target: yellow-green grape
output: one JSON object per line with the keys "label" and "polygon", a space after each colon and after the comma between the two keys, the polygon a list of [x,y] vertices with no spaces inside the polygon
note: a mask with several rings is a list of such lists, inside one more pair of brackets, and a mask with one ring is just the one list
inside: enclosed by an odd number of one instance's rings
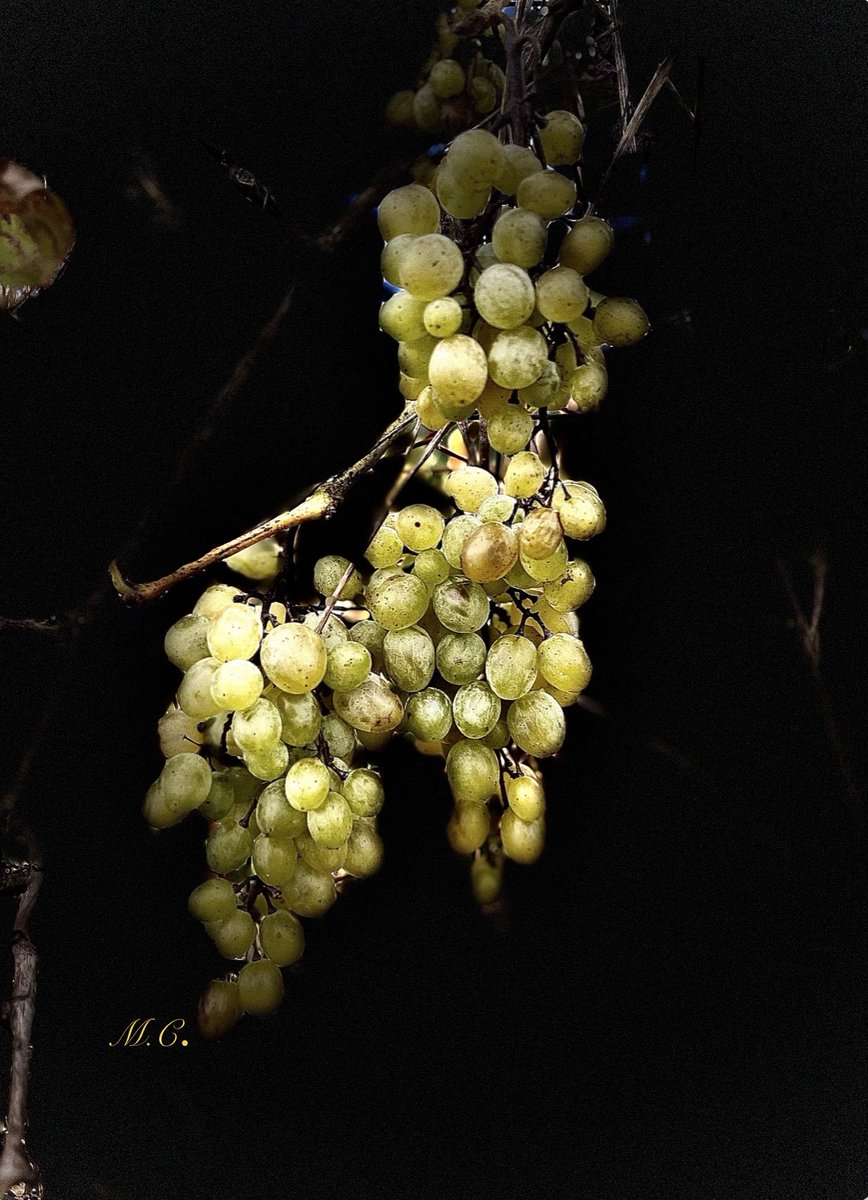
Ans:
{"label": "yellow-green grape", "polygon": [[319,917],[324,915],[333,904],[337,895],[333,876],[329,873],[318,871],[300,859],[294,876],[286,888],[282,889],[284,906],[293,912],[306,917]]}
{"label": "yellow-green grape", "polygon": [[488,424],[488,434],[491,447],[500,453],[508,455],[514,455],[526,447],[533,432],[534,420],[528,411],[522,407],[510,404],[495,413]]}
{"label": "yellow-green grape", "polygon": [[411,129],[415,128],[415,121],[413,115],[413,102],[415,94],[412,89],[403,89],[393,94],[388,101],[385,112],[385,117],[388,124],[400,128]]}
{"label": "yellow-green grape", "polygon": [[427,335],[424,320],[426,302],[405,292],[396,292],[384,302],[379,311],[379,327],[389,336],[399,342],[409,342]]}
{"label": "yellow-green grape", "polygon": [[359,642],[349,640],[332,647],[328,652],[327,665],[323,682],[332,689],[347,691],[361,684],[370,674],[372,667],[371,655],[368,649]]}
{"label": "yellow-green grape", "polygon": [[522,180],[529,175],[542,171],[542,165],[531,148],[515,144],[502,145],[500,164],[492,185],[507,196],[514,196]]}
{"label": "yellow-green grape", "polygon": [[506,493],[520,499],[532,496],[538,491],[545,478],[546,470],[538,455],[529,451],[523,451],[511,457],[504,476],[504,489]]}
{"label": "yellow-green grape", "polygon": [[350,633],[350,640],[359,642],[366,647],[371,655],[373,671],[378,672],[382,665],[385,630],[370,619],[366,619],[355,624]]}
{"label": "yellow-green grape", "polygon": [[167,657],[176,667],[185,672],[197,662],[209,656],[207,638],[209,619],[202,614],[192,613],[183,617],[169,628],[164,638],[164,649]]}
{"label": "yellow-green grape", "polygon": [[571,397],[580,412],[588,412],[596,409],[608,391],[608,374],[605,367],[595,362],[585,362],[575,370],[569,378],[569,389]]}
{"label": "yellow-green grape", "polygon": [[150,786],[143,800],[142,811],[144,818],[153,829],[164,829],[176,824],[182,820],[187,813],[170,808],[167,805],[158,779]]}
{"label": "yellow-green grape", "polygon": [[533,310],[535,302],[534,286],[526,271],[511,263],[497,263],[482,270],[474,289],[474,303],[481,317],[491,326],[501,329],[512,329],[526,322]]}
{"label": "yellow-green grape", "polygon": [[579,273],[568,267],[559,266],[547,271],[536,281],[536,304],[541,314],[549,321],[566,323],[580,316],[587,309],[589,295],[587,286]]}
{"label": "yellow-green grape", "polygon": [[561,540],[554,552],[545,558],[539,559],[532,559],[520,552],[520,562],[527,573],[535,582],[537,586],[541,583],[545,585],[548,581],[558,579],[567,568],[568,555],[565,543]]}
{"label": "yellow-green grape", "polygon": [[545,628],[552,633],[567,633],[575,637],[579,635],[579,619],[575,612],[571,610],[564,613],[559,612],[551,607],[545,598],[541,596],[534,599],[531,604],[532,610],[539,618]]}
{"label": "yellow-green grape", "polygon": [[427,686],[434,672],[435,660],[434,644],[429,634],[417,626],[411,626],[404,629],[390,631],[386,635],[384,644],[386,673],[396,686],[406,692],[416,692]]}
{"label": "yellow-green grape", "polygon": [[466,541],[481,523],[475,513],[465,512],[449,521],[445,528],[441,545],[443,554],[450,566],[456,569],[460,568],[460,557]]}
{"label": "yellow-green grape", "polygon": [[172,813],[185,814],[196,808],[207,799],[211,785],[211,769],[205,759],[193,754],[179,753],[166,760],[158,780],[163,802],[168,811]]}
{"label": "yellow-green grape", "polygon": [[282,729],[282,721],[277,707],[268,700],[261,697],[247,708],[236,712],[232,719],[231,730],[236,743],[243,751],[260,752],[272,746],[280,740]]}
{"label": "yellow-green grape", "polygon": [[193,615],[201,615],[210,621],[226,608],[235,603],[235,598],[239,593],[238,588],[225,584],[217,584],[209,587],[199,598],[193,608]]}
{"label": "yellow-green grape", "polygon": [[477,903],[481,905],[493,904],[500,896],[503,872],[502,859],[491,861],[485,854],[473,859],[471,866],[471,884],[474,897]]}
{"label": "yellow-green grape", "polygon": [[[586,355],[593,350],[599,351],[604,361],[600,347],[600,339],[594,327],[592,316],[580,316],[568,323],[568,328],[575,334],[583,353]],[[570,363],[571,369],[575,369],[576,361]],[[573,357],[575,360],[575,351],[573,347]]]}
{"label": "yellow-green grape", "polygon": [[484,667],[486,659],[486,646],[484,640],[476,633],[449,633],[441,639],[436,648],[436,666],[442,678],[451,684],[464,685],[479,677]]}
{"label": "yellow-green grape", "polygon": [[281,740],[260,750],[244,751],[244,761],[249,772],[258,779],[268,782],[276,779],[286,771],[289,759],[288,748]]}
{"label": "yellow-green grape", "polygon": [[278,573],[282,557],[282,550],[278,542],[273,538],[267,538],[228,557],[224,562],[231,570],[249,579],[259,582],[272,580]]}
{"label": "yellow-green grape", "polygon": [[487,421],[498,411],[509,402],[513,389],[502,387],[489,377],[489,379],[483,392],[477,400],[476,407],[481,417]]}
{"label": "yellow-green grape", "polygon": [[[355,734],[350,726],[334,713],[330,713],[323,719],[322,732],[332,756],[344,763],[350,763],[356,748]],[[335,780],[331,786],[335,787]]]}
{"label": "yellow-green grape", "polygon": [[346,841],[335,847],[329,847],[316,842],[307,831],[296,837],[296,844],[300,858],[310,866],[317,870],[330,873],[341,869],[345,861],[347,849]]}
{"label": "yellow-green grape", "polygon": [[509,522],[515,514],[516,506],[515,498],[500,494],[490,497],[483,501],[478,510],[477,515],[480,520],[484,522],[492,521],[501,522]]}
{"label": "yellow-green grape", "polygon": [[262,636],[262,626],[260,609],[241,604],[233,604],[214,617],[210,624],[207,637],[209,650],[212,656],[220,661],[226,661],[230,659],[249,659],[258,650]]}
{"label": "yellow-green grape", "polygon": [[527,324],[517,328],[503,331],[496,336],[491,345],[488,355],[488,369],[495,382],[510,389],[527,387],[540,377],[548,360],[548,348],[545,339],[540,332]]}
{"label": "yellow-green grape", "polygon": [[292,746],[304,746],[314,741],[320,731],[321,715],[318,703],[311,693],[290,694],[274,689],[268,697],[277,709],[281,719],[281,740]]}
{"label": "yellow-green grape", "polygon": [[483,113],[488,113],[493,110],[497,102],[497,93],[493,84],[489,80],[476,76],[471,80],[468,90],[476,112]]}
{"label": "yellow-green grape", "polygon": [[480,848],[487,838],[490,830],[490,816],[487,808],[482,804],[471,802],[456,803],[446,828],[447,836],[451,848],[458,854],[469,854]]}
{"label": "yellow-green grape", "polygon": [[434,507],[424,504],[412,504],[398,511],[395,522],[395,529],[408,549],[417,553],[431,549],[439,544],[444,528],[445,522],[443,516]]}
{"label": "yellow-green grape", "polygon": [[415,576],[393,568],[391,573],[385,578],[372,577],[365,590],[366,603],[372,618],[386,630],[402,629],[417,623],[428,607],[429,595],[428,590],[422,580]]}
{"label": "yellow-green grape", "polygon": [[497,792],[499,784],[499,772],[498,761],[494,751],[474,740],[462,740],[454,744],[447,755],[446,766],[447,776],[453,796],[458,804],[483,803]]}
{"label": "yellow-green grape", "polygon": [[601,342],[614,346],[625,346],[637,343],[645,337],[651,327],[646,313],[634,299],[618,297],[607,297],[598,304],[594,316],[594,328]]}
{"label": "yellow-green grape", "polygon": [[349,772],[343,784],[343,794],[354,816],[367,818],[375,816],[381,810],[384,800],[384,792],[382,782],[378,774],[369,768],[358,768]]}
{"label": "yellow-green grape", "polygon": [[159,720],[157,728],[161,751],[167,759],[178,753],[197,753],[204,740],[204,735],[199,730],[197,720],[189,716],[180,709],[172,708]]}
{"label": "yellow-green grape", "polygon": [[416,91],[413,100],[413,111],[414,121],[417,127],[424,132],[433,133],[440,129],[441,123],[441,102],[434,92],[430,85],[426,83]]}
{"label": "yellow-green grape", "polygon": [[404,253],[408,247],[415,239],[414,235],[408,234],[402,234],[385,243],[384,247],[381,253],[380,266],[383,277],[390,283],[397,287],[401,287],[401,261]]}
{"label": "yellow-green grape", "polygon": [[276,911],[264,917],[260,923],[259,932],[260,945],[264,954],[279,967],[286,967],[296,962],[303,956],[305,940],[303,927],[300,921],[291,913],[284,911]]}
{"label": "yellow-green grape", "polygon": [[592,672],[591,662],[581,641],[566,634],[555,634],[543,642],[537,650],[539,671],[545,680],[561,691],[576,694],[584,690],[590,681]]}
{"label": "yellow-green grape", "polygon": [[459,406],[471,406],[482,391],[488,378],[488,369],[485,352],[476,340],[464,334],[455,334],[450,337],[437,340],[428,364],[429,379],[438,396],[447,404]]}
{"label": "yellow-green grape", "polygon": [[376,533],[367,547],[365,556],[373,567],[379,569],[393,566],[399,562],[404,552],[404,546],[401,539],[393,528],[383,525]]}
{"label": "yellow-green grape", "polygon": [[[536,266],[542,259],[547,246],[547,226],[543,219],[535,212],[525,209],[517,208],[504,211],[495,223],[492,234],[492,244],[498,259],[503,263],[510,263],[526,269]],[[532,154],[538,170],[540,165]]]}
{"label": "yellow-green grape", "polygon": [[533,822],[542,817],[545,811],[545,794],[541,782],[533,776],[523,774],[519,776],[508,779],[506,785],[506,796],[508,804],[517,817],[526,822]]}
{"label": "yellow-green grape", "polygon": [[435,198],[428,188],[414,183],[392,190],[381,201],[377,214],[379,230],[385,242],[401,234],[421,236],[436,232],[439,228],[440,210]]}
{"label": "yellow-green grape", "polygon": [[522,555],[526,558],[537,560],[548,559],[557,552],[563,540],[563,529],[557,512],[551,508],[540,507],[530,510],[518,531],[518,538]]}
{"label": "yellow-green grape", "polygon": [[546,220],[554,220],[570,212],[576,203],[577,191],[575,183],[563,175],[551,170],[545,170],[528,176],[519,183],[516,194],[518,206],[535,212]]}
{"label": "yellow-green grape", "polygon": [[540,856],[544,847],[545,835],[545,823],[543,817],[531,822],[521,820],[511,808],[507,808],[501,816],[500,831],[504,852],[512,860],[526,865],[535,862]]}
{"label": "yellow-green grape", "polygon": [[265,1017],[274,1013],[279,1007],[284,995],[283,979],[279,968],[271,959],[266,958],[245,964],[239,972],[238,985],[241,1007],[247,1013],[254,1016]]}
{"label": "yellow-green grape", "polygon": [[435,63],[431,69],[428,81],[434,93],[438,98],[443,99],[458,95],[464,90],[465,80],[465,74],[460,64],[452,58],[444,58]]}
{"label": "yellow-green grape", "polygon": [[566,727],[562,708],[553,697],[540,690],[533,690],[513,701],[507,712],[507,722],[510,733],[520,749],[539,758],[551,756],[561,748],[565,737]]}
{"label": "yellow-green grape", "polygon": [[461,133],[455,138],[449,148],[446,161],[450,172],[462,186],[471,189],[491,188],[502,164],[502,146],[495,135],[484,130],[470,130]]}
{"label": "yellow-green grape", "polygon": [[284,778],[267,785],[258,799],[256,809],[257,823],[262,833],[281,838],[293,838],[306,829],[306,817],[304,812],[293,807],[287,799]]}
{"label": "yellow-green grape", "polygon": [[352,828],[353,814],[346,799],[338,792],[330,791],[324,803],[316,809],[309,812],[307,817],[308,831],[315,842],[330,848],[336,848],[346,842]]}
{"label": "yellow-green grape", "polygon": [[399,372],[399,380],[398,387],[402,396],[409,400],[416,399],[421,393],[427,385],[427,377],[415,377]]}
{"label": "yellow-green grape", "polygon": [[231,820],[226,820],[211,831],[206,842],[206,857],[209,869],[218,874],[227,874],[242,866],[249,858],[252,851],[253,837],[249,829]]}
{"label": "yellow-green grape", "polygon": [[294,841],[287,837],[261,834],[254,839],[252,854],[252,865],[255,872],[266,884],[281,887],[288,883],[296,871],[297,855]]}
{"label": "yellow-green grape", "polygon": [[570,482],[556,491],[552,498],[553,507],[557,509],[562,526],[567,536],[579,540],[586,540],[603,532],[606,526],[606,516],[605,509],[597,493],[581,483]]}
{"label": "yellow-green grape", "polygon": [[462,466],[448,475],[444,488],[459,508],[469,513],[475,513],[485,499],[497,493],[498,487],[496,478],[488,471],[480,467]]}
{"label": "yellow-green grape", "polygon": [[[319,558],[314,566],[313,579],[316,590],[325,597],[331,597],[344,575],[352,567],[349,559],[336,555],[330,555]],[[350,600],[362,590],[362,581],[358,571],[354,567],[337,597],[338,600]]]}
{"label": "yellow-green grape", "polygon": [[264,686],[264,680],[258,667],[247,658],[227,660],[219,665],[211,678],[211,691],[213,699],[220,709],[228,711],[248,708],[259,698]]}
{"label": "yellow-green grape", "polygon": [[411,572],[423,580],[430,591],[438,584],[444,581],[450,575],[450,565],[441,550],[432,548],[420,551],[415,558]]}
{"label": "yellow-green grape", "polygon": [[269,679],[281,690],[294,694],[312,691],[322,680],[327,662],[326,645],[322,637],[306,624],[290,623],[272,630],[263,638],[260,655],[261,667]]}
{"label": "yellow-green grape", "polygon": [[304,813],[316,809],[324,803],[328,795],[330,784],[329,770],[323,762],[316,758],[303,758],[292,765],[288,770],[285,782],[285,794],[290,806]]}
{"label": "yellow-green grape", "polygon": [[427,429],[434,431],[442,429],[450,419],[437,403],[433,389],[428,384],[419,394],[416,405],[416,413],[423,426]]}
{"label": "yellow-green grape", "polygon": [[228,769],[226,774],[231,784],[234,795],[235,804],[241,808],[241,815],[246,812],[253,800],[261,791],[261,783],[250,775],[245,766],[236,766]]}
{"label": "yellow-green grape", "polygon": [[451,239],[438,233],[432,233],[415,239],[403,252],[401,262],[401,284],[412,296],[431,301],[446,296],[459,284],[464,272],[464,260],[460,249]]}
{"label": "yellow-green grape", "polygon": [[449,296],[444,296],[430,301],[424,311],[423,320],[426,331],[432,336],[439,338],[449,337],[457,333],[461,330],[464,315],[464,311],[457,300]]}
{"label": "yellow-green grape", "polygon": [[322,629],[318,629],[323,620],[320,612],[313,612],[306,615],[301,623],[322,639],[326,652],[334,645],[348,640],[349,634],[347,627],[336,613],[330,613]]}
{"label": "yellow-green grape", "polygon": [[[448,13],[441,13],[434,24],[437,31],[437,47],[441,56],[448,56],[460,40],[459,35],[452,30],[452,19]],[[458,6],[466,9],[466,2]]]}
{"label": "yellow-green grape", "polygon": [[408,732],[420,740],[428,742],[441,741],[447,736],[452,726],[452,705],[448,696],[438,688],[427,687],[409,697],[405,710],[405,721]]}
{"label": "yellow-green grape", "polygon": [[544,598],[553,609],[560,612],[566,612],[576,609],[586,602],[593,592],[595,584],[594,578],[587,563],[582,560],[570,560],[563,573],[553,580],[545,582],[543,590]]}
{"label": "yellow-green grape", "polygon": [[562,242],[559,253],[560,264],[573,269],[583,276],[591,273],[603,262],[610,252],[614,241],[614,234],[611,226],[602,218],[589,214],[575,223]]}
{"label": "yellow-green grape", "polygon": [[538,130],[538,135],[547,163],[551,166],[575,164],[580,158],[584,140],[584,130],[578,118],[571,112],[564,110],[555,110],[545,114],[547,123]]}
{"label": "yellow-green grape", "polygon": [[197,1009],[197,1024],[201,1036],[208,1040],[218,1040],[227,1034],[235,1025],[242,1015],[242,1010],[237,982],[233,980],[212,980],[202,992]]}
{"label": "yellow-green grape", "polygon": [[401,341],[398,346],[398,359],[400,370],[409,375],[419,377],[427,377],[428,369],[432,352],[437,343],[437,339],[426,333],[413,341]]}
{"label": "yellow-green grape", "polygon": [[458,220],[468,220],[480,215],[486,208],[490,198],[490,187],[471,188],[450,168],[448,159],[438,166],[435,182],[438,200],[444,211]]}
{"label": "yellow-green grape", "polygon": [[453,405],[445,403],[434,388],[432,393],[437,409],[446,421],[463,421],[469,418],[472,414],[475,406],[472,403],[470,406],[464,405]]}
{"label": "yellow-green grape", "polygon": [[376,675],[371,675],[365,682],[348,692],[334,692],[335,709],[342,718],[356,730],[369,733],[384,733],[396,728],[400,724],[403,714],[403,706],[398,696],[390,690],[386,683]]}
{"label": "yellow-green grape", "polygon": [[501,700],[484,680],[476,680],[460,687],[453,699],[452,705],[455,725],[464,737],[474,739],[483,738],[493,730],[501,714]]}
{"label": "yellow-green grape", "polygon": [[236,907],[236,899],[234,890],[230,882],[223,878],[214,877],[206,880],[192,891],[188,900],[188,910],[195,919],[203,923],[222,920],[230,916]]}
{"label": "yellow-green grape", "polygon": [[432,606],[437,617],[443,626],[452,632],[469,633],[479,630],[488,620],[490,608],[489,598],[478,583],[454,577],[435,587],[432,599]]}
{"label": "yellow-green grape", "polygon": [[469,579],[477,583],[491,582],[505,577],[518,559],[518,540],[512,528],[498,522],[486,521],[470,534],[463,546],[460,561],[462,570]]}
{"label": "yellow-green grape", "polygon": [[346,845],[346,852],[343,868],[349,874],[359,877],[368,877],[380,869],[383,857],[383,843],[376,830],[363,820],[355,820]]}
{"label": "yellow-green grape", "polygon": [[492,691],[501,699],[514,700],[527,693],[533,688],[537,675],[537,649],[528,638],[513,634],[506,634],[495,641],[488,651],[485,666],[485,674]]}

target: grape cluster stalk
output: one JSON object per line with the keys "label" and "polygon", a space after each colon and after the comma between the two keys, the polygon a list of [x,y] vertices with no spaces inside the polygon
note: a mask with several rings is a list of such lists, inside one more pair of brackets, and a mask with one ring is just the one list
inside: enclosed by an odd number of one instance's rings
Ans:
{"label": "grape cluster stalk", "polygon": [[[376,873],[384,852],[376,821],[386,793],[373,759],[397,736],[442,759],[454,806],[445,833],[455,852],[468,856],[473,893],[482,905],[498,899],[506,860],[532,864],[544,849],[546,799],[539,762],[562,749],[565,715],[592,678],[576,612],[594,593],[594,576],[581,548],[606,527],[605,507],[592,483],[563,477],[553,426],[555,413],[592,414],[607,393],[606,349],[636,344],[648,333],[649,320],[635,299],[602,295],[585,282],[613,248],[613,229],[581,200],[579,169],[586,129],[569,108],[538,111],[526,73],[541,51],[533,25],[547,19],[538,5],[520,5],[514,20],[496,6],[463,4],[438,26],[438,44],[417,91],[392,99],[389,116],[431,130],[456,119],[454,102],[493,114],[490,128],[465,128],[410,182],[387,193],[378,209],[382,276],[392,293],[380,309],[379,327],[397,343],[398,386],[417,432],[384,518],[375,526],[362,564],[330,554],[315,562],[312,590],[296,578],[284,528],[266,527],[225,560],[239,582],[211,584],[165,637],[166,654],[184,674],[158,729],[165,765],[144,800],[144,818],[157,830],[174,825],[195,810],[204,818],[207,877],[190,895],[189,907],[230,967],[206,986],[199,1005],[199,1030],[208,1038],[222,1037],[244,1013],[266,1017],[278,1008],[284,993],[283,971],[304,953],[304,920],[323,916],[349,881]],[[480,37],[461,60],[458,30],[475,13],[487,13],[492,40],[505,52],[505,70],[482,66]],[[400,493],[411,476],[428,487],[427,502],[400,504]]]}

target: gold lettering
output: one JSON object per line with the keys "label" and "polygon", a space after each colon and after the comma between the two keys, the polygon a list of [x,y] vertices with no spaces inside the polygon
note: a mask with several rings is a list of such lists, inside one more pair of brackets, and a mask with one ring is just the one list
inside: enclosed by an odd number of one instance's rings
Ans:
{"label": "gold lettering", "polygon": [[131,1021],[115,1042],[109,1042],[110,1047],[118,1046],[122,1042],[125,1047],[142,1045],[146,1036],[148,1028],[154,1021],[154,1017],[145,1019],[136,1018]]}
{"label": "gold lettering", "polygon": [[184,1019],[180,1018],[176,1018],[165,1025],[160,1032],[158,1039],[160,1045],[164,1047],[169,1047],[175,1045],[179,1039],[175,1032],[171,1032],[171,1041],[164,1040],[164,1036],[168,1030],[183,1030],[186,1023]]}

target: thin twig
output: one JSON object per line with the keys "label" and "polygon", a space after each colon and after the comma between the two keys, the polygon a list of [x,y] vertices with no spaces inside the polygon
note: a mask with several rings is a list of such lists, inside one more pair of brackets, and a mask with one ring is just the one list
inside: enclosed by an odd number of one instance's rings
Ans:
{"label": "thin twig", "polygon": [[676,57],[671,53],[659,64],[634,111],[616,147],[597,192],[597,199],[592,207],[593,211],[615,164],[619,158],[634,142],[634,138],[646,116],[648,110],[659,92],[666,82]]}

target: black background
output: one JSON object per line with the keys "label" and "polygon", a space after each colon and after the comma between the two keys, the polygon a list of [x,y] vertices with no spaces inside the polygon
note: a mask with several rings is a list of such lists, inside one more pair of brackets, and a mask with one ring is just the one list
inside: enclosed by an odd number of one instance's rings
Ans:
{"label": "black background", "polygon": [[[649,146],[614,171],[601,212],[641,218],[621,234],[596,286],[642,300],[656,329],[640,347],[611,355],[610,398],[571,435],[569,465],[601,489],[610,529],[588,552],[599,582],[582,626],[596,669],[590,693],[613,717],[572,710],[565,754],[550,764],[549,846],[537,866],[509,870],[505,911],[491,920],[475,911],[464,865],[444,844],[448,800],[436,762],[398,746],[386,761],[385,868],[314,924],[279,1018],[244,1022],[224,1044],[110,1050],[109,1044],[134,1016],[192,1019],[199,986],[219,965],[184,904],[201,871],[201,828],[190,822],[155,839],[140,820],[141,796],[161,765],[151,732],[175,681],[160,652],[163,631],[198,595],[195,583],[147,611],[129,612],[108,596],[73,654],[31,635],[3,634],[0,745],[11,778],[48,699],[54,706],[26,793],[26,813],[42,840],[48,870],[33,929],[42,961],[31,1098],[31,1146],[60,1200],[243,1197],[447,1196],[859,1200],[868,1192],[865,843],[851,819],[775,562],[784,559],[808,603],[808,554],[822,545],[830,564],[822,665],[856,778],[864,769],[864,571],[866,346],[865,5],[625,4],[625,43],[636,95],[665,53],[679,51],[674,77],[692,102],[698,58],[705,58],[704,130],[695,156],[691,125],[666,91],[652,109]],[[151,578],[280,508],[304,487],[355,459],[399,408],[391,346],[376,330],[378,241],[373,219],[305,278],[282,335],[167,505],[158,500],[222,382],[271,312],[303,253],[288,225],[315,233],[402,145],[380,120],[387,95],[411,82],[429,47],[437,3],[120,5],[34,1],[3,10],[2,152],[45,174],[76,214],[79,241],[63,281],[0,328],[2,613],[34,617],[81,608],[144,512],[153,514],[127,571]],[[276,222],[245,204],[187,131],[223,143],[273,188],[288,211]],[[181,218],[168,228],[129,190],[137,151],[146,156]],[[341,528],[308,535],[310,547],[340,548]]]}

